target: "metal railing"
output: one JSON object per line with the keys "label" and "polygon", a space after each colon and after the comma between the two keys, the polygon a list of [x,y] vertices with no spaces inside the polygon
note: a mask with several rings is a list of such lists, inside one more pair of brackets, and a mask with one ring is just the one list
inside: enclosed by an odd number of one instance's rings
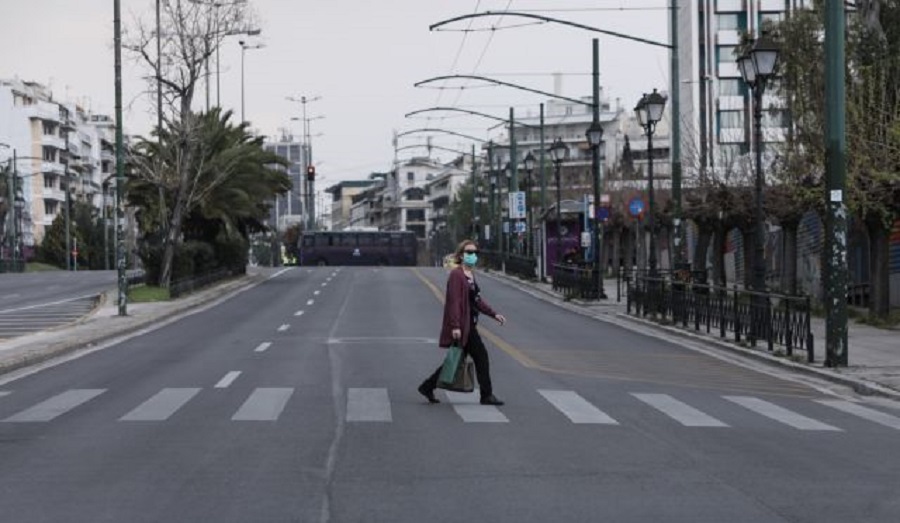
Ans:
{"label": "metal railing", "polygon": [[130,288],[140,286],[146,284],[146,273],[142,270],[137,270],[133,271],[129,271],[126,275],[126,279],[127,287]]}
{"label": "metal railing", "polygon": [[18,273],[25,272],[25,260],[16,260],[2,259],[0,262],[0,273]]}
{"label": "metal railing", "polygon": [[505,270],[508,274],[512,274],[526,280],[535,280],[537,277],[537,262],[536,258],[521,256],[512,254],[508,254],[505,260]]}
{"label": "metal railing", "polygon": [[661,278],[640,277],[628,283],[627,302],[627,313],[639,316],[649,316],[654,319],[697,331],[716,332],[721,339],[732,336],[737,343],[745,339],[754,347],[759,342],[765,342],[769,351],[773,351],[775,345],[784,346],[787,356],[792,356],[794,349],[806,350],[808,363],[814,362],[814,339],[811,329],[811,299],[807,296],[791,296],[697,284],[674,283]]}
{"label": "metal railing", "polygon": [[562,294],[565,299],[572,299],[597,300],[599,297],[599,284],[596,280],[593,269],[583,269],[576,266],[554,264],[552,268],[552,286],[553,290]]}
{"label": "metal railing", "polygon": [[182,296],[236,275],[243,274],[246,268],[233,269],[223,268],[206,274],[198,275],[176,281],[169,285],[169,294],[172,299]]}
{"label": "metal railing", "polygon": [[492,270],[499,271],[503,271],[503,259],[501,253],[496,251],[482,250],[479,255],[480,261],[480,265],[485,268]]}

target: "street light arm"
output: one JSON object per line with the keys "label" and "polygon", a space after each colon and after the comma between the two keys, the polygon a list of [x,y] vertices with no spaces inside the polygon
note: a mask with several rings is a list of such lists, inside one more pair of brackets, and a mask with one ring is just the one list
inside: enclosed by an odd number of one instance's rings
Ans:
{"label": "street light arm", "polygon": [[513,16],[539,20],[546,22],[556,23],[606,35],[656,46],[665,48],[672,49],[672,45],[656,41],[628,35],[581,24],[574,22],[528,13],[504,11],[488,11],[481,13],[476,13],[464,15],[445,20],[429,26],[429,30],[433,31],[445,25],[455,22],[476,18],[491,16]]}
{"label": "street light arm", "polygon": [[420,87],[433,82],[450,79],[466,79],[483,81],[500,86],[509,87],[520,90],[537,94],[551,98],[558,99],[587,106],[592,107],[592,103],[581,100],[566,97],[506,82],[481,76],[473,75],[445,75],[431,78],[415,83],[413,87]]}
{"label": "street light arm", "polygon": [[[453,107],[433,107],[410,112],[405,114],[404,117],[408,118],[415,115],[427,112],[440,111],[459,112],[475,116],[478,116],[508,124],[508,119],[503,118],[488,114],[476,111]],[[516,122],[516,126],[526,127],[527,128],[538,129],[540,126],[537,126]]]}
{"label": "street light arm", "polygon": [[419,128],[421,129],[416,129],[396,134],[398,138],[404,136],[416,133],[429,132],[438,132],[460,137],[471,140],[476,141],[483,144],[486,140],[465,134],[447,130],[436,128]]}

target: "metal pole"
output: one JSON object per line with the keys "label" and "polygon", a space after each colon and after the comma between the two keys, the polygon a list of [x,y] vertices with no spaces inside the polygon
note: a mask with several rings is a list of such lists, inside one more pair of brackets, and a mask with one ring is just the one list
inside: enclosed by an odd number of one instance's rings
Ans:
{"label": "metal pole", "polygon": [[[541,211],[542,215],[547,211],[547,176],[545,160],[546,160],[545,133],[545,117],[544,104],[540,103],[540,124],[539,129],[540,141],[539,162],[541,190]],[[547,272],[546,255],[542,254],[541,258],[541,272],[540,277],[543,282]],[[542,226],[541,240],[545,243],[544,232],[546,228]],[[542,250],[543,253],[547,250]]]}
{"label": "metal pole", "polygon": [[472,170],[471,174],[472,196],[471,207],[472,215],[472,238],[476,238],[478,234],[477,234],[476,211],[477,213],[476,194],[476,174],[475,151],[475,146],[473,143],[471,147],[472,151]]}
{"label": "metal pole", "polygon": [[107,207],[108,203],[107,198],[108,187],[105,183],[102,187],[103,193],[102,203],[103,209],[102,208],[104,245],[104,269],[109,271],[109,259],[108,252],[109,254],[108,235],[108,211]]}
{"label": "metal pole", "polygon": [[846,165],[845,106],[845,23],[844,2],[837,0],[826,0],[825,25],[826,163],[827,188],[826,203],[828,211],[826,217],[825,256],[827,261],[826,276],[826,366],[848,366],[847,294],[847,223],[844,196]]}
{"label": "metal pole", "polygon": [[[600,250],[602,246],[600,234],[598,211],[600,205],[602,172],[599,157],[600,144],[592,147],[592,179],[594,203],[591,207],[591,238],[593,265],[592,287],[597,290],[598,299],[606,299],[603,282],[602,263]],[[592,72],[593,103],[592,108],[592,120],[594,124],[599,125],[600,98],[599,81],[599,40],[594,38],[592,42],[593,65]]]}
{"label": "metal pole", "polygon": [[649,247],[649,269],[651,277],[657,277],[656,237],[655,220],[654,174],[653,165],[653,140],[654,124],[649,122],[646,128],[648,141],[648,188],[649,210],[650,246]]}
{"label": "metal pole", "polygon": [[[515,136],[515,118],[514,107],[509,107],[509,129],[510,151],[510,158],[509,162],[511,175],[508,190],[508,194],[519,191],[518,174],[517,146]],[[521,243],[517,232],[518,218],[514,220],[510,218],[510,232],[509,236],[511,247],[510,251],[521,255]],[[508,204],[508,216],[512,216],[512,210],[511,201]]]}
{"label": "metal pole", "polygon": [[755,181],[755,217],[756,225],[754,249],[754,273],[753,284],[757,292],[765,292],[766,285],[765,280],[765,217],[763,207],[763,194],[764,180],[762,162],[762,151],[763,147],[761,122],[762,114],[762,102],[765,85],[763,79],[758,79],[753,89],[754,140],[756,144],[755,157],[756,176]]}
{"label": "metal pole", "polygon": [[158,132],[161,133],[163,124],[162,105],[162,93],[161,70],[161,63],[162,59],[161,48],[161,25],[160,0],[156,0],[156,6],[157,56],[156,72],[157,90],[157,116]]}
{"label": "metal pole", "polygon": [[556,199],[556,264],[560,264],[562,260],[561,217],[561,194],[560,171],[560,162],[556,160],[555,165]]}
{"label": "metal pole", "polygon": [[[487,221],[488,223],[492,223],[495,215],[495,193],[496,185],[494,182],[493,171],[493,144],[491,141],[488,145],[488,173],[491,190],[490,197],[490,216]],[[499,231],[495,230],[492,235],[491,242],[492,248],[495,244],[497,235]],[[491,249],[496,251],[496,247]]]}
{"label": "metal pole", "polygon": [[66,268],[65,270],[69,271],[72,270],[71,237],[71,225],[70,210],[71,204],[69,186],[69,179],[68,136],[68,132],[66,132],[66,137],[65,141],[67,158],[64,167],[64,177],[65,203],[64,216],[65,222]]}
{"label": "metal pole", "polygon": [[[16,177],[14,167],[15,150],[13,150],[13,157],[9,158],[8,173],[9,177],[8,190],[9,195],[8,202],[7,235],[7,244],[9,251],[7,255],[9,259],[14,261],[15,245],[16,241],[15,230],[16,215],[15,200],[15,195]],[[13,273],[13,266],[8,270]]]}
{"label": "metal pole", "polygon": [[671,129],[671,159],[672,197],[674,201],[674,215],[673,219],[674,229],[675,267],[679,267],[684,261],[683,245],[682,208],[682,178],[681,145],[680,90],[681,86],[679,64],[679,44],[678,19],[679,1],[671,0],[670,5],[670,26],[671,44],[670,55],[671,111],[672,124]]}
{"label": "metal pole", "polygon": [[127,316],[127,284],[124,236],[124,211],[123,207],[124,191],[124,149],[122,103],[121,44],[121,15],[120,0],[114,0],[114,29],[115,51],[115,102],[116,124],[116,189],[117,199],[116,206],[117,256],[116,260],[118,273],[118,316]]}
{"label": "metal pole", "polygon": [[243,41],[240,44],[242,49],[241,58],[241,118],[243,122],[246,122],[245,111],[245,60],[246,48]]}

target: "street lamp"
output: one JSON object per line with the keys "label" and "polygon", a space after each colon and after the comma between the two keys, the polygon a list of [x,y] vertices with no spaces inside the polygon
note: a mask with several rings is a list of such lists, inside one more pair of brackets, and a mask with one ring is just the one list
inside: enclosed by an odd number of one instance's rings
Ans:
{"label": "street lamp", "polygon": [[250,45],[242,39],[239,43],[242,49],[241,58],[241,117],[242,121],[246,122],[245,111],[245,55],[247,50],[258,49],[265,47],[264,43]]}
{"label": "street lamp", "polygon": [[598,177],[599,169],[599,150],[603,137],[603,128],[598,119],[595,119],[585,133],[592,152],[592,180],[594,203],[591,208],[591,223],[592,231],[591,236],[593,272],[592,279],[593,288],[597,290],[599,299],[607,299],[603,283],[601,255],[600,250],[602,246],[599,234],[600,230],[598,212],[600,204],[600,181]]}
{"label": "street lamp", "polygon": [[14,238],[15,244],[13,248],[13,265],[15,266],[21,255],[24,262],[24,252],[22,228],[23,212],[25,201],[24,194],[21,188],[17,188],[15,191],[14,204],[15,214],[13,226],[14,230]]}
{"label": "street lamp", "polygon": [[762,164],[763,139],[761,126],[763,95],[767,84],[774,75],[778,63],[779,51],[778,46],[764,33],[754,43],[751,48],[737,60],[744,81],[752,91],[753,101],[755,156],[755,220],[756,226],[754,248],[753,273],[753,286],[755,291],[762,292],[766,291],[764,242],[765,230],[765,217],[763,207],[763,192],[764,182]]}
{"label": "street lamp", "polygon": [[524,187],[526,195],[526,215],[527,233],[526,237],[527,243],[527,250],[526,255],[534,258],[533,231],[533,217],[531,199],[531,190],[533,178],[533,172],[536,163],[536,159],[530,150],[523,161],[526,171],[526,177],[524,181]]}
{"label": "street lamp", "polygon": [[555,167],[556,199],[556,264],[560,263],[562,258],[561,245],[562,247],[561,230],[561,192],[560,173],[561,163],[569,158],[569,149],[561,138],[557,138],[551,146],[550,151],[551,157]]}
{"label": "street lamp", "polygon": [[654,173],[653,168],[653,137],[657,124],[661,120],[665,107],[667,99],[654,89],[652,93],[643,95],[634,109],[640,125],[646,132],[648,143],[648,186],[650,241],[649,250],[649,268],[651,277],[657,277],[656,238],[655,219]]}

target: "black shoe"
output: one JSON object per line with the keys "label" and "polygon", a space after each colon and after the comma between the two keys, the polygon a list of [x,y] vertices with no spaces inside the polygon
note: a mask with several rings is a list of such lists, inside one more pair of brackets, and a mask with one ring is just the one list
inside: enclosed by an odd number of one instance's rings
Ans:
{"label": "black shoe", "polygon": [[480,405],[488,405],[499,406],[504,405],[504,402],[500,400],[493,395],[489,395],[480,399]]}
{"label": "black shoe", "polygon": [[441,402],[434,396],[434,390],[429,388],[423,383],[417,389],[419,393],[426,397],[430,404],[434,404]]}

